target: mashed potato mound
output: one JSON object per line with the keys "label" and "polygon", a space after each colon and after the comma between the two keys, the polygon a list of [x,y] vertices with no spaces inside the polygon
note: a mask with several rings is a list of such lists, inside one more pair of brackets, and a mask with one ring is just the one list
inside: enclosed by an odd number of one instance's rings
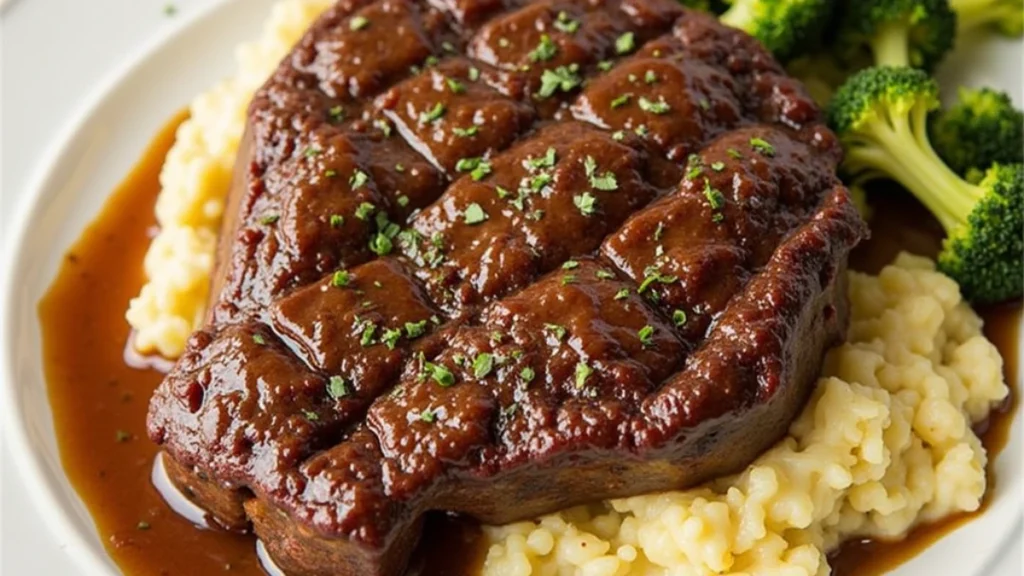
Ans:
{"label": "mashed potato mound", "polygon": [[628,574],[688,576],[719,575],[829,575],[826,555],[846,539],[866,537],[897,539],[919,523],[934,521],[954,513],[978,510],[986,487],[986,452],[970,426],[985,418],[993,405],[1009,394],[1002,375],[1002,360],[994,345],[982,336],[980,319],[961,299],[957,283],[935,270],[933,261],[904,254],[878,276],[850,273],[851,325],[846,343],[830,351],[816,391],[786,437],[741,473],[695,489],[621,499],[571,509],[537,519],[484,530],[491,543],[483,573],[496,576],[556,575],[619,576]]}
{"label": "mashed potato mound", "polygon": [[188,336],[201,324],[208,296],[210,276],[214,265],[217,235],[237,151],[245,124],[245,113],[252,95],[320,13],[332,4],[334,0],[282,0],[274,6],[259,40],[239,46],[236,55],[238,66],[236,75],[195,98],[189,107],[190,117],[177,130],[175,143],[168,154],[160,175],[161,191],[157,200],[156,213],[160,231],[150,246],[144,261],[147,283],[130,303],[126,318],[135,331],[134,347],[142,353],[156,352],[169,359],[182,354]]}

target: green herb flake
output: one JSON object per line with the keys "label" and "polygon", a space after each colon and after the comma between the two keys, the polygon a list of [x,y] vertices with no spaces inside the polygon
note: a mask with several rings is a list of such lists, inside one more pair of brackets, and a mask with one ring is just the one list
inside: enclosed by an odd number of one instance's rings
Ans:
{"label": "green herb flake", "polygon": [[655,331],[654,327],[650,325],[646,325],[639,330],[637,334],[640,341],[643,347],[646,348],[653,346],[653,338]]}
{"label": "green herb flake", "polygon": [[259,223],[263,225],[267,225],[267,226],[275,224],[280,218],[280,216],[275,214],[268,214],[270,215],[265,215],[259,218]]}
{"label": "green herb flake", "polygon": [[627,288],[623,288],[616,293],[614,297],[615,300],[623,300],[629,298],[630,290]]}
{"label": "green herb flake", "polygon": [[726,165],[722,162],[715,162],[710,165],[712,170],[716,172],[720,172],[724,170],[725,166]]}
{"label": "green herb flake", "polygon": [[622,142],[625,138],[625,132],[621,130],[617,130],[619,131],[615,131],[612,135],[612,139],[617,142]]}
{"label": "green herb flake", "polygon": [[596,210],[597,198],[588,192],[586,192],[581,195],[575,195],[573,199],[574,204],[584,216],[590,216],[594,214]]}
{"label": "green herb flake", "polygon": [[398,342],[402,335],[401,329],[394,328],[396,329],[386,329],[382,335],[381,340],[386,345],[389,350],[394,350]]}
{"label": "green herb flake", "polygon": [[527,366],[522,369],[519,374],[520,378],[524,383],[528,384],[532,382],[536,376],[535,372],[533,368]]}
{"label": "green herb flake", "polygon": [[541,173],[532,177],[529,182],[530,189],[538,193],[541,190],[547,185],[553,181],[553,176],[548,173]]}
{"label": "green herb flake", "polygon": [[543,325],[558,341],[562,341],[566,337],[567,331],[565,327],[555,324],[547,323]]}
{"label": "green herb flake", "polygon": [[706,177],[704,181],[705,184],[703,192],[706,199],[707,199],[712,210],[718,210],[724,206],[725,200],[721,192],[711,186],[709,181]]}
{"label": "green herb flake", "polygon": [[433,380],[443,387],[449,387],[455,384],[455,378],[453,373],[449,369],[442,365],[426,362],[425,367],[431,379]]}
{"label": "green herb flake", "polygon": [[750,139],[750,144],[753,149],[765,156],[770,157],[775,156],[775,148],[770,143],[763,139],[756,137]]}
{"label": "green herb flake", "polygon": [[573,274],[567,274],[562,276],[561,282],[562,286],[570,285],[575,283],[577,279],[577,276]]}
{"label": "green herb flake", "polygon": [[634,129],[634,133],[642,138],[646,137],[650,131],[645,124],[641,124]]}
{"label": "green herb flake", "polygon": [[531,62],[538,62],[550,60],[552,58],[557,54],[558,49],[556,44],[551,39],[549,35],[543,34],[537,47],[528,53],[528,57]]}
{"label": "green herb flake", "polygon": [[657,226],[653,235],[654,242],[658,242],[662,239],[665,227],[663,222],[659,222]]}
{"label": "green herb flake", "polygon": [[569,260],[562,264],[562,269],[567,270],[575,269],[579,267],[579,262],[575,260]]}
{"label": "green herb flake", "polygon": [[434,423],[436,419],[437,415],[434,411],[428,409],[421,412],[420,416],[420,420],[426,423]]}
{"label": "green herb flake", "polygon": [[659,115],[665,114],[671,110],[670,106],[664,101],[663,97],[656,102],[650,100],[644,97],[641,97],[638,102],[640,108],[644,111]]}
{"label": "green herb flake", "polygon": [[362,16],[355,16],[350,20],[349,24],[350,30],[355,31],[361,30],[365,28],[369,25],[370,21],[366,17]]}
{"label": "green herb flake", "polygon": [[634,50],[636,46],[635,41],[635,36],[633,32],[627,32],[616,38],[615,47],[616,53],[620,55],[626,54]]}
{"label": "green herb flake", "polygon": [[461,82],[455,79],[451,78],[446,78],[446,83],[450,91],[454,94],[460,94],[466,91],[465,85]]}
{"label": "green herb flake", "polygon": [[613,279],[616,277],[614,273],[608,270],[604,269],[599,269],[595,272],[595,276],[599,279]]}
{"label": "green herb flake", "polygon": [[303,409],[302,412],[304,417],[310,422],[314,422],[319,420],[319,416],[316,412],[309,410]]}
{"label": "green herb flake", "polygon": [[378,327],[374,322],[364,322],[362,328],[360,335],[360,343],[362,347],[370,347],[374,342],[374,337]]}
{"label": "green herb flake", "polygon": [[344,270],[335,271],[332,277],[331,284],[333,287],[337,287],[339,288],[348,286],[351,280],[351,275],[348,271]]}
{"label": "green herb flake", "polygon": [[471,225],[479,224],[487,220],[489,217],[483,209],[478,203],[472,203],[467,206],[464,212],[464,220],[466,224]]}
{"label": "green herb flake", "polygon": [[427,320],[422,320],[418,322],[406,322],[404,325],[407,337],[410,339],[414,339],[420,337],[426,332]]}
{"label": "green herb flake", "polygon": [[338,122],[343,119],[345,114],[344,107],[340,105],[332,107],[328,110],[328,114],[329,118],[332,122]]}
{"label": "green herb flake", "polygon": [[649,269],[645,271],[645,277],[638,288],[637,293],[642,294],[646,291],[655,283],[669,284],[679,279],[675,276],[665,275],[660,274],[657,270]]}
{"label": "green herb flake", "polygon": [[352,189],[357,189],[365,185],[369,178],[367,174],[361,170],[357,169],[353,173],[349,180],[349,184]]}
{"label": "green herb flake", "polygon": [[645,73],[644,80],[646,84],[655,84],[658,80],[657,74],[652,70],[647,70]]}
{"label": "green herb flake", "polygon": [[470,67],[468,72],[468,76],[469,80],[474,82],[478,80],[480,76],[480,72],[478,68],[474,67]]}
{"label": "green herb flake", "polygon": [[687,320],[687,316],[685,312],[679,309],[675,309],[672,313],[672,318],[673,324],[677,327],[681,327],[686,324]]}
{"label": "green herb flake", "polygon": [[401,195],[397,198],[397,202],[400,207],[406,207],[410,204],[410,199],[405,195]]}
{"label": "green herb flake", "polygon": [[261,346],[266,345],[266,341],[263,335],[258,333],[252,334],[252,339],[254,343]]}
{"label": "green herb flake", "polygon": [[575,370],[575,385],[577,389],[582,389],[589,378],[595,371],[584,361],[581,361],[577,363]]}
{"label": "green herb flake", "polygon": [[537,158],[530,158],[527,160],[527,164],[532,170],[536,170],[544,168],[553,168],[557,160],[557,154],[555,148],[549,147],[546,151],[544,156]]}
{"label": "green herb flake", "polygon": [[482,179],[487,175],[491,173],[492,169],[490,164],[487,160],[477,157],[472,158],[463,158],[458,161],[455,168],[460,172],[469,172],[474,181],[478,181]]}
{"label": "green herb flake", "polygon": [[504,199],[510,196],[511,192],[499,185],[496,188],[496,193],[499,199]]}
{"label": "green herb flake", "polygon": [[366,202],[362,202],[357,208],[355,212],[355,217],[360,220],[366,221],[377,210],[374,204]]}
{"label": "green herb flake", "polygon": [[462,138],[471,137],[477,135],[479,131],[479,127],[475,125],[471,125],[471,126],[467,128],[463,128],[455,127],[452,129],[454,134],[458,137]]}
{"label": "green herb flake", "polygon": [[560,66],[554,69],[547,69],[542,73],[541,80],[541,87],[536,95],[542,99],[550,97],[560,90],[564,92],[568,92],[580,85],[582,80],[577,73],[579,68],[577,64],[573,64],[569,66]]}
{"label": "green herb flake", "polygon": [[149,522],[143,521],[139,521],[136,526],[137,530],[144,531],[148,530],[151,528],[151,524]]}
{"label": "green herb flake", "polygon": [[569,34],[574,34],[579,28],[580,24],[577,20],[570,19],[567,13],[563,11],[561,11],[553,25],[560,31]]}
{"label": "green herb flake", "polygon": [[443,103],[437,102],[430,110],[423,112],[419,115],[419,122],[421,125],[434,122],[442,117],[446,113],[446,108]]}
{"label": "green herb flake", "polygon": [[609,60],[603,60],[598,63],[597,66],[600,71],[605,72],[610,71],[613,66],[613,62]]}
{"label": "green herb flake", "polygon": [[617,109],[628,104],[633,95],[632,93],[626,93],[617,97],[611,101],[610,105],[612,109]]}
{"label": "green herb flake", "polygon": [[472,365],[473,372],[475,379],[482,379],[487,377],[492,371],[494,364],[494,356],[489,353],[480,353],[475,358]]}
{"label": "green herb flake", "polygon": [[731,148],[727,148],[726,153],[731,157],[735,159],[742,159],[744,155],[734,148],[730,147]]}
{"label": "green herb flake", "polygon": [[328,394],[331,398],[336,400],[344,397],[348,395],[348,390],[344,378],[336,375],[330,377],[327,387]]}

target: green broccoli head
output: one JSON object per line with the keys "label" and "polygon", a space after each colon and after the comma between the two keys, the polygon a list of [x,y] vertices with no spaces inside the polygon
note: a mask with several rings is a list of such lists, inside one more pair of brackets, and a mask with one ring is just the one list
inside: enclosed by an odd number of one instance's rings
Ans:
{"label": "green broccoli head", "polygon": [[1020,36],[1024,31],[1024,0],[950,0],[951,7],[957,14],[959,24],[958,28],[960,32],[971,31],[981,28],[993,28],[1008,36]]}
{"label": "green broccoli head", "polygon": [[959,92],[959,103],[934,117],[930,125],[930,138],[941,158],[955,171],[973,182],[978,182],[988,168],[994,164],[1024,163],[1024,112],[1015,108],[1008,94],[987,88],[977,89],[961,88]]}
{"label": "green broccoli head", "polygon": [[950,231],[938,260],[940,270],[958,281],[965,297],[975,303],[995,303],[1018,297],[1024,292],[1024,214],[1024,164],[992,166],[980,183],[981,196],[959,226]]}
{"label": "green broccoli head", "polygon": [[847,9],[842,20],[840,35],[840,49],[845,59],[856,60],[865,49],[871,51],[876,65],[897,66],[910,66],[931,71],[953,47],[957,18],[947,0],[858,0],[847,3]]}
{"label": "green broccoli head", "polygon": [[946,230],[948,239],[940,258],[940,267],[960,283],[966,297],[975,302],[992,302],[1020,296],[1023,289],[1021,265],[1024,260],[1024,241],[1022,237],[1022,179],[1020,165],[995,169],[977,186],[956,175],[939,157],[929,142],[927,123],[929,112],[939,106],[937,83],[923,71],[904,67],[874,67],[857,73],[838,89],[830,103],[828,114],[829,122],[847,149],[843,167],[858,184],[874,178],[887,177],[897,181],[925,205]]}
{"label": "green broccoli head", "polygon": [[780,60],[787,60],[809,46],[816,44],[822,30],[828,21],[834,4],[833,0],[732,0],[731,5],[720,17],[722,22],[745,31],[759,40]]}

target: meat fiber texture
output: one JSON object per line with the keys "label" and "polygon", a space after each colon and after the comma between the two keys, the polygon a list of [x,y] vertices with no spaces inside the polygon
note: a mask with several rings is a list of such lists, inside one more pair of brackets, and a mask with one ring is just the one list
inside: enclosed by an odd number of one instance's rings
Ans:
{"label": "meat fiber texture", "polygon": [[403,569],[426,510],[456,510],[490,523],[506,523],[589,501],[688,486],[741,469],[781,437],[810,394],[826,349],[841,340],[847,323],[845,257],[867,231],[835,173],[842,151],[803,88],[752,38],[668,0],[503,4],[490,0],[437,2],[339,2],[321,17],[253,98],[226,208],[208,325],[196,333],[151,402],[149,434],[169,452],[172,480],[223,524],[238,529],[253,527],[279,565],[293,574],[397,574]]}

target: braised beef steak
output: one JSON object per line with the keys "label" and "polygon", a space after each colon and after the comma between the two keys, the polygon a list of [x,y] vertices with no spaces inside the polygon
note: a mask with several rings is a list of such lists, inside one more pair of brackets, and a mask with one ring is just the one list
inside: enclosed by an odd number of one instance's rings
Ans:
{"label": "braised beef steak", "polygon": [[846,325],[844,272],[847,255],[866,230],[834,172],[842,152],[810,99],[754,39],[668,0],[579,0],[520,3],[495,0],[343,0],[321,18],[255,96],[230,198],[210,319],[154,395],[148,420],[151,437],[167,449],[173,481],[229,528],[254,528],[281,567],[295,575],[396,574],[403,570],[426,510],[452,510],[496,524],[598,499],[685,487],[743,467],[780,437],[807,397],[826,348],[839,340]]}

